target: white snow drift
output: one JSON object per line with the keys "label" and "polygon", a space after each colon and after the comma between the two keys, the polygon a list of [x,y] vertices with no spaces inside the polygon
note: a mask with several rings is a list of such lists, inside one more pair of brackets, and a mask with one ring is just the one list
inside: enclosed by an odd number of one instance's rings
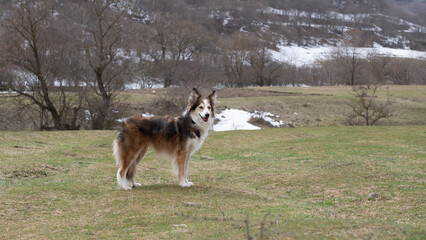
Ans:
{"label": "white snow drift", "polygon": [[220,121],[213,126],[213,131],[219,131],[242,130],[258,130],[262,128],[253,125],[249,123],[251,118],[257,118],[262,119],[268,122],[275,127],[280,127],[286,123],[280,120],[278,121],[272,118],[280,117],[268,112],[256,111],[252,113],[246,111],[235,109],[227,109],[216,115],[216,119]]}
{"label": "white snow drift", "polygon": [[[278,46],[279,51],[270,50],[269,52],[274,60],[279,62],[283,62],[300,67],[306,65],[311,65],[318,61],[330,59],[332,58],[332,54],[337,48],[333,46],[312,46],[306,47],[294,45],[287,46],[283,45]],[[384,47],[376,43],[375,42],[373,48],[369,48],[365,47],[361,48],[357,48],[357,53],[360,58],[367,58],[370,53],[374,53],[383,56],[405,58],[426,59],[426,52],[406,49],[397,49]]]}

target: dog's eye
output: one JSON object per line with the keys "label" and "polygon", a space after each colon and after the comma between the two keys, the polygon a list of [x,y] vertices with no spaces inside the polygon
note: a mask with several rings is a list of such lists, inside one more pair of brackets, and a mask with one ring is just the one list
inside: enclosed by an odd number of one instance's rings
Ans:
{"label": "dog's eye", "polygon": [[209,105],[208,109],[210,110],[211,108]]}
{"label": "dog's eye", "polygon": [[200,109],[203,109],[203,106],[199,106]]}

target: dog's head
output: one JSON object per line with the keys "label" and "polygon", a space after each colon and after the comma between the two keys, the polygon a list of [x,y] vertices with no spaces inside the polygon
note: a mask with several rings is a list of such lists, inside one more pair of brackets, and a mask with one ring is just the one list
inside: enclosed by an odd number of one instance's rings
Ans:
{"label": "dog's head", "polygon": [[186,112],[197,125],[204,125],[213,123],[214,113],[215,115],[214,106],[216,99],[216,93],[214,90],[207,98],[203,99],[198,91],[194,88],[191,93],[188,99],[188,106]]}

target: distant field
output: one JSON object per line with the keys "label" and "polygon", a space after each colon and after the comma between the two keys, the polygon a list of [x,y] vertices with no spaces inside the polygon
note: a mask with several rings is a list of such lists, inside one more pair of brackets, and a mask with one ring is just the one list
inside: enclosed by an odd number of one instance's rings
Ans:
{"label": "distant field", "polygon": [[[144,185],[140,188],[125,192],[117,188],[115,179],[116,169],[111,152],[111,143],[115,135],[115,131],[21,132],[0,132],[0,239],[243,239],[248,237],[247,226],[251,237],[260,238],[262,221],[268,228],[262,234],[271,239],[426,239],[426,186],[426,126],[403,126],[353,127],[333,126],[335,127],[266,129],[258,131],[213,132],[200,152],[193,157],[188,175],[195,185],[191,188],[180,188],[171,174],[170,164],[150,152],[140,166],[136,180]],[[233,99],[221,99],[222,104]]]}
{"label": "distant field", "polygon": [[[237,88],[226,88],[216,89],[218,95],[217,112],[230,108],[244,110],[252,113],[256,111],[269,112],[280,117],[275,118],[295,127],[318,126],[335,126],[348,125],[348,117],[353,113],[349,104],[355,99],[349,86],[334,86],[332,87],[259,87]],[[156,115],[169,115],[174,116],[181,115],[185,108],[190,88],[169,88],[165,89],[145,89],[124,91],[118,98],[120,104],[115,108],[120,111],[123,117],[142,114],[147,112]],[[387,97],[387,90],[389,89],[391,104],[391,116],[387,119],[383,119],[377,122],[377,125],[388,126],[426,125],[426,85],[411,85],[409,86],[383,86],[379,91],[377,101],[385,101]],[[12,94],[1,94],[0,99],[0,109],[6,117],[15,115],[17,110],[12,110],[14,105],[12,98],[7,98]],[[21,121],[12,122],[9,127],[8,122],[3,122],[1,127],[5,130],[18,129],[34,129],[33,120],[24,117]],[[263,128],[273,127],[260,121],[251,123]],[[82,122],[82,126],[87,128],[90,122]],[[201,89],[209,93],[212,89]]]}
{"label": "distant field", "polygon": [[[348,117],[352,111],[349,105],[354,98],[350,86],[335,86],[333,87],[256,87],[237,89],[218,89],[218,110],[222,110],[226,108],[235,108],[251,112],[256,111],[267,111],[280,116],[279,119],[287,123],[291,122],[295,127],[308,126],[326,126],[345,125]],[[384,119],[378,122],[379,125],[426,125],[426,86],[422,85],[418,86],[384,86],[380,88],[377,101],[385,101],[387,97],[387,90],[389,90],[390,96],[392,103],[392,115],[389,119]],[[130,115],[145,112],[151,112],[157,114],[169,114],[173,115],[180,114],[183,110],[185,106],[167,106],[163,103],[159,102],[163,96],[167,96],[172,99],[174,94],[170,94],[168,89],[157,89],[153,90],[130,91],[125,94],[128,99],[124,102],[132,108]]]}

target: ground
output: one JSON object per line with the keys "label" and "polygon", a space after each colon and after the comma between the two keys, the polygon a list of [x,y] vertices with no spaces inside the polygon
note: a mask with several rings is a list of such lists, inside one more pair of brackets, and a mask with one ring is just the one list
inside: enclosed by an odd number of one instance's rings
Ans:
{"label": "ground", "polygon": [[425,202],[426,126],[418,126],[397,126],[351,127],[345,126],[285,128],[248,131],[212,132],[200,152],[194,155],[189,168],[189,178],[195,185],[190,188],[180,188],[171,173],[170,164],[150,152],[140,165],[136,179],[143,186],[128,192],[119,189],[116,183],[116,167],[112,155],[111,144],[116,131],[18,132],[0,132],[0,239],[112,239],[116,238],[137,239],[247,239],[248,235],[255,238],[286,239],[322,239],[327,238],[350,239],[422,239],[426,238]]}

